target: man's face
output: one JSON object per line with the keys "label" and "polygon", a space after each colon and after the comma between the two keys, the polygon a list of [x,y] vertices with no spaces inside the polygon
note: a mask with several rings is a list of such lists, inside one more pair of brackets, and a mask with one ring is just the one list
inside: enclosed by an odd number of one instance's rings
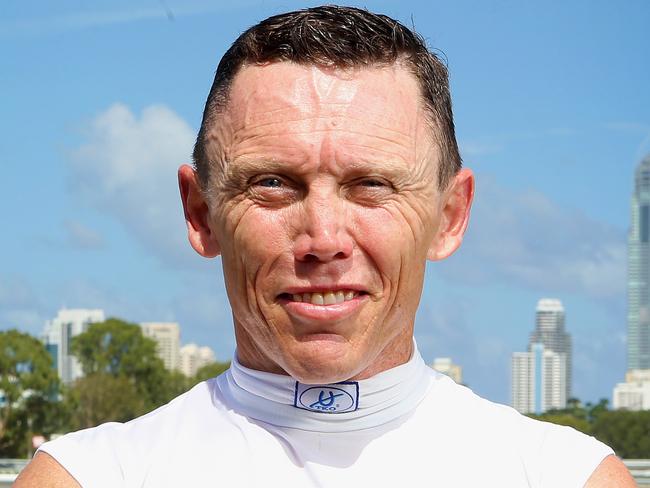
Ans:
{"label": "man's face", "polygon": [[367,377],[408,360],[412,347],[413,323],[421,292],[426,257],[440,258],[441,222],[447,226],[445,193],[438,192],[437,171],[441,152],[433,142],[415,78],[400,66],[341,71],[282,62],[243,68],[234,80],[227,109],[219,115],[209,135],[212,159],[225,161],[222,168],[213,168],[205,220],[207,231],[222,256],[225,281],[233,311],[239,361],[253,369],[286,373],[304,382],[330,382]]}

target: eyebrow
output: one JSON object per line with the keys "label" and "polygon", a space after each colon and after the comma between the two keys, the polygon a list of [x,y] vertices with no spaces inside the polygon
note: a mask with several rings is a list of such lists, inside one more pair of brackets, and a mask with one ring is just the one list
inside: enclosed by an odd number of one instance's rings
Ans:
{"label": "eyebrow", "polygon": [[[262,173],[274,173],[299,176],[307,173],[311,170],[301,170],[300,168],[304,163],[291,162],[284,160],[275,160],[256,157],[252,158],[242,157],[226,164],[225,176],[227,181],[236,184],[242,184],[247,182],[255,175]],[[392,178],[404,177],[412,172],[401,163],[395,160],[370,160],[366,158],[361,158],[336,167],[341,169],[340,173],[346,176],[356,177],[374,175]]]}
{"label": "eyebrow", "polygon": [[263,158],[236,158],[235,160],[227,162],[226,167],[224,172],[227,179],[231,181],[247,181],[253,175],[266,172],[273,173],[279,172],[280,173],[286,172],[290,169],[295,169],[295,164],[287,162]]}

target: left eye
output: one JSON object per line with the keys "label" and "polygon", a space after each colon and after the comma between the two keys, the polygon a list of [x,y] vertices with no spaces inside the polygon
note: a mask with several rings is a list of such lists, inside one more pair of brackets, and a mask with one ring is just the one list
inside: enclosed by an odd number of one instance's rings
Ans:
{"label": "left eye", "polygon": [[360,181],[360,185],[366,187],[382,187],[387,185],[384,181],[377,179],[366,179]]}

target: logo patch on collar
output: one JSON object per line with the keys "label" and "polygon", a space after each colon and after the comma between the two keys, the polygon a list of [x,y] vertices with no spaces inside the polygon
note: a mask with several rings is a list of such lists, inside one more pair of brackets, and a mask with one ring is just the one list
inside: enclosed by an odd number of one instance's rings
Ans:
{"label": "logo patch on collar", "polygon": [[298,408],[321,413],[342,413],[354,411],[358,409],[359,390],[359,382],[349,381],[339,383],[327,385],[309,385],[296,382],[295,387],[294,406]]}

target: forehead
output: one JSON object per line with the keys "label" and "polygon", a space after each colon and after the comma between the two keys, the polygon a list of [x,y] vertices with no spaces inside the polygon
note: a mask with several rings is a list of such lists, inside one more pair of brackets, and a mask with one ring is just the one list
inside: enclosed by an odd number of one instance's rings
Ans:
{"label": "forehead", "polygon": [[366,67],[342,70],[287,62],[277,62],[272,64],[246,66],[236,75],[231,88],[227,113],[234,130],[252,126],[262,127],[266,124],[273,124],[280,120],[290,123],[299,121],[304,126],[308,120],[315,124],[329,117],[328,123],[349,125],[360,124],[376,125],[378,129],[392,131],[413,137],[426,121],[418,83],[413,75],[398,64],[382,67]]}

